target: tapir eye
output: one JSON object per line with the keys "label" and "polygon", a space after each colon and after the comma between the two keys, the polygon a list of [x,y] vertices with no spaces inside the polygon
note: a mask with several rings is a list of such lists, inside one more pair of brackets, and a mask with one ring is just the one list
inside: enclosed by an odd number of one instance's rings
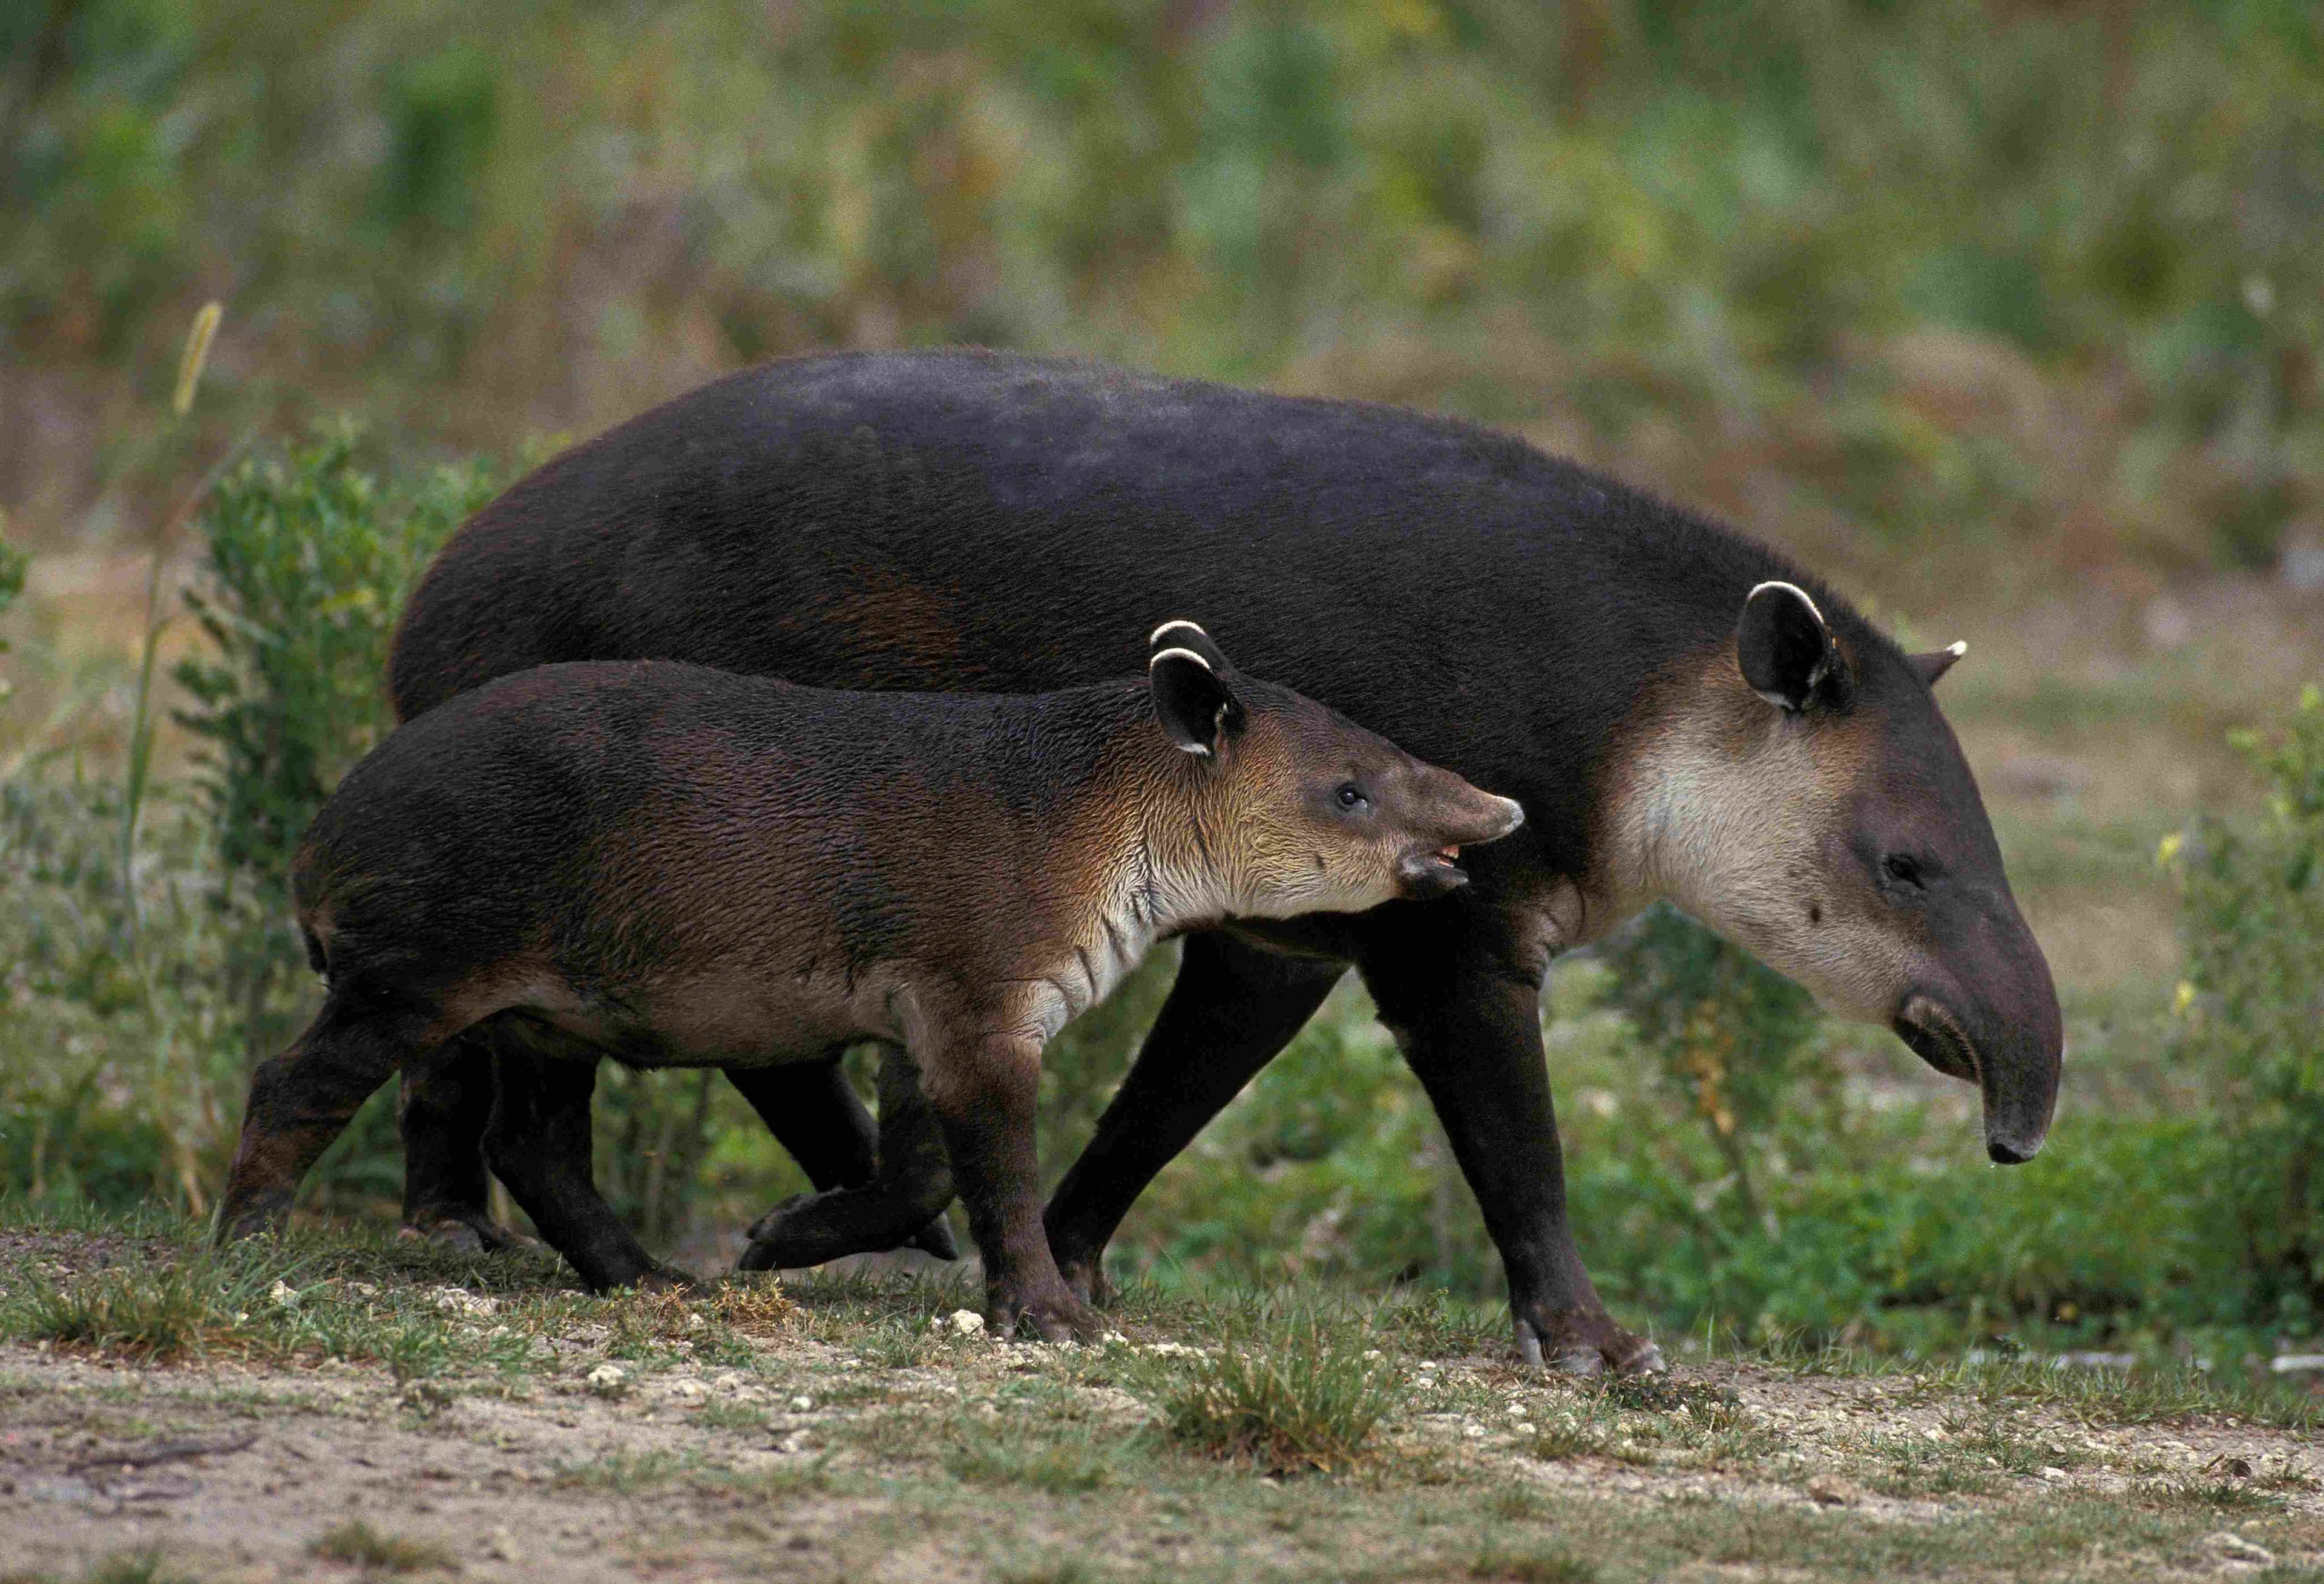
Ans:
{"label": "tapir eye", "polygon": [[1883,867],[1887,877],[1901,884],[1920,887],[1923,883],[1922,867],[1916,860],[1905,854],[1895,853],[1886,857]]}
{"label": "tapir eye", "polygon": [[1368,806],[1370,801],[1365,795],[1353,782],[1342,785],[1335,793],[1335,801],[1342,809],[1352,811]]}

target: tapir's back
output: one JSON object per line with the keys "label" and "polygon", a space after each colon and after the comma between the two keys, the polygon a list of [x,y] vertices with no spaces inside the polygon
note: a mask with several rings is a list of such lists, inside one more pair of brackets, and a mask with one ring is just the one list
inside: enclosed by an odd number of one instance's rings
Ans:
{"label": "tapir's back", "polygon": [[1065,836],[1076,798],[1088,798],[1111,731],[1143,709],[1137,682],[1039,699],[840,693],[676,663],[561,663],[493,680],[406,724],[346,777],[303,842],[294,879],[301,916],[337,966],[370,942],[461,964],[547,953],[560,973],[582,982],[641,981],[669,962],[706,962],[745,952],[761,973],[819,960],[833,970],[924,949],[915,936],[973,922],[990,938],[1025,910],[999,907],[988,895],[1044,872],[1023,845]]}
{"label": "tapir's back", "polygon": [[1584,768],[1674,646],[1725,635],[1744,592],[1766,576],[1798,577],[1765,551],[1490,431],[1383,407],[1296,400],[1096,367],[984,354],[936,353],[805,359],[744,372],[657,410],[546,465],[485,509],[448,545],[413,598],[393,658],[392,691],[406,717],[485,677],[547,660],[658,656],[840,687],[1038,691],[1087,682],[1140,664],[1135,640],[1159,611],[1191,613],[1233,644],[1250,669],[1328,701],[1417,753],[1521,797],[1547,843],[1580,861]]}

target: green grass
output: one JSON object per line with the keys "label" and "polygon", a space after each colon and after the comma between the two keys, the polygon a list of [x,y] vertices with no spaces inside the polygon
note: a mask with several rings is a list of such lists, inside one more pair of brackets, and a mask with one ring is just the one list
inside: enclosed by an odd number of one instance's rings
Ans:
{"label": "green grass", "polygon": [[321,1534],[309,1547],[312,1553],[321,1559],[392,1573],[459,1570],[458,1559],[439,1544],[384,1533],[360,1519],[352,1519]]}
{"label": "green grass", "polygon": [[1360,1462],[1375,1431],[1405,1398],[1399,1368],[1386,1359],[1371,1331],[1335,1324],[1317,1308],[1303,1306],[1252,1319],[1239,1317],[1203,1355],[1149,1368],[1132,1379],[1156,1406],[1173,1441],[1208,1456],[1249,1460],[1277,1471],[1342,1471]]}
{"label": "green grass", "polygon": [[[1198,1580],[1585,1579],[1618,1584],[1720,1567],[1777,1571],[1803,1580],[2139,1579],[2203,1555],[2204,1537],[2227,1526],[2284,1556],[2324,1548],[2324,1527],[2305,1512],[2315,1468],[2304,1436],[2238,1415],[2226,1383],[2190,1377],[2159,1396],[2126,1371],[2044,1394],[2053,1372],[1932,1361],[1909,1371],[1860,1354],[1726,1355],[1664,1380],[1584,1381],[1518,1369],[1502,1352],[1429,1359],[1408,1341],[1463,1340],[1466,1322],[1431,1302],[1375,1304],[1332,1289],[1135,1289],[1111,1316],[1132,1341],[1069,1349],[945,1339],[901,1368],[881,1358],[937,1295],[906,1279],[802,1283],[798,1314],[737,1341],[752,1357],[705,1402],[682,1407],[662,1383],[705,1375],[685,1341],[720,1325],[718,1297],[589,1299],[503,1278],[493,1314],[463,1320],[438,1309],[428,1260],[395,1269],[393,1246],[307,1240],[276,1257],[366,1269],[380,1289],[365,1302],[415,1326],[434,1313],[460,1338],[481,1319],[558,1343],[558,1362],[513,1376],[464,1341],[436,1375],[398,1390],[391,1364],[374,1355],[310,1396],[302,1353],[243,1352],[255,1377],[231,1404],[198,1369],[67,1387],[77,1437],[111,1446],[170,1437],[200,1416],[304,1414],[306,1437],[409,1427],[410,1386],[497,1395],[491,1415],[441,1412],[427,1423],[431,1444],[474,1443],[514,1474],[491,1519],[518,1525],[528,1501],[566,1523],[564,1501],[636,1500],[667,1519],[649,1548],[657,1562],[743,1573],[797,1570],[807,1562],[837,1577],[892,1566],[934,1544],[964,1579],[1167,1577]],[[452,1533],[446,1513],[410,1517],[393,1498],[363,1511],[368,1531],[335,1533],[333,1559],[374,1573],[392,1569],[396,1535]],[[36,1362],[0,1381],[0,1414],[15,1425],[55,1421],[60,1389]],[[56,1280],[120,1249],[103,1229],[58,1235],[37,1256]],[[632,1390],[600,1397],[581,1377],[626,1336]],[[2171,1442],[2236,1426],[2236,1455],[2193,1462]],[[1205,1404],[1191,1440],[1173,1432],[1186,1395],[1237,1392],[1232,1416]],[[1866,1504],[1893,1497],[1914,1506],[1877,1515]],[[1541,1467],[1552,1452],[1576,1465],[1571,1475]],[[1829,1406],[1813,1423],[1784,1414]]]}
{"label": "green grass", "polygon": [[1467,1570],[1469,1578],[1517,1584],[1594,1584],[1600,1575],[1597,1568],[1561,1552],[1550,1550],[1505,1550],[1497,1548],[1480,1552]]}

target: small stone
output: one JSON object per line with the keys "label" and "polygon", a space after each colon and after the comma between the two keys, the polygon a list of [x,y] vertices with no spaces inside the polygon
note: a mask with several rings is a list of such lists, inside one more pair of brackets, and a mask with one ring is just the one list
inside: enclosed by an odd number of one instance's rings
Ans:
{"label": "small stone", "polygon": [[2206,1537],[2200,1543],[2205,1551],[2227,1562],[2255,1566],[2269,1566],[2274,1561],[2273,1552],[2232,1532],[2218,1532]]}
{"label": "small stone", "polygon": [[2043,1466],[2038,1469],[2038,1478],[2047,1481],[2064,1481],[2067,1478],[2067,1473],[2063,1469],[2053,1466]]}
{"label": "small stone", "polygon": [[982,1315],[975,1312],[964,1309],[951,1312],[947,1322],[954,1333],[964,1338],[982,1334],[985,1330],[985,1322]]}
{"label": "small stone", "polygon": [[789,1406],[792,1411],[801,1413],[811,1412],[814,1406],[814,1401],[809,1395],[794,1395],[789,1401]]}
{"label": "small stone", "polygon": [[706,1400],[709,1395],[709,1388],[701,1381],[690,1378],[682,1378],[670,1383],[669,1391],[673,1397],[686,1403],[694,1404]]}
{"label": "small stone", "polygon": [[1511,1426],[1513,1432],[1519,1434],[1533,1434],[1536,1430],[1536,1425],[1531,1421],[1520,1418],[1514,1421]]}
{"label": "small stone", "polygon": [[499,1304],[495,1299],[469,1293],[458,1287],[444,1286],[435,1289],[431,1296],[436,1306],[440,1312],[479,1317],[493,1315]]}
{"label": "small stone", "polygon": [[717,1391],[729,1392],[739,1390],[744,1383],[743,1378],[739,1373],[730,1370],[723,1372],[714,1378],[712,1385]]}
{"label": "small stone", "polygon": [[616,1395],[626,1387],[629,1378],[629,1373],[618,1365],[608,1362],[598,1365],[587,1372],[585,1381],[591,1390],[601,1395]]}
{"label": "small stone", "polygon": [[495,1527],[491,1533],[486,1547],[488,1554],[495,1560],[513,1563],[522,1561],[522,1552],[512,1533],[505,1527]]}
{"label": "small stone", "polygon": [[1376,1360],[1381,1358],[1385,1356],[1383,1350],[1379,1349],[1371,1349],[1362,1351],[1361,1358],[1367,1360]]}

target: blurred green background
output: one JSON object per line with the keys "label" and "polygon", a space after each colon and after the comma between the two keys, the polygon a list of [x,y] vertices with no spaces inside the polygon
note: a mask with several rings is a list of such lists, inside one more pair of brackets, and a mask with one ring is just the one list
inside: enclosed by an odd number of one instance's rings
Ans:
{"label": "blurred green background", "polygon": [[[2324,1319],[2305,1127],[2314,990],[2292,923],[2220,941],[2235,920],[2301,917],[2304,758],[2251,768],[2227,732],[2285,716],[2324,652],[2324,23],[2301,0],[1852,0],[1095,4],[356,4],[32,0],[0,13],[0,507],[28,573],[11,611],[0,723],[0,1189],[205,1203],[229,1144],[245,1063],[300,1014],[267,854],[380,725],[377,650],[412,570],[459,514],[525,459],[754,360],[814,350],[974,342],[1480,417],[1792,548],[1915,641],[1970,640],[1944,692],[2069,1008],[2069,1088],[2052,1150],[2010,1174],[1980,1163],[1966,1092],[1923,1071],[1887,1035],[1824,1027],[1773,980],[1667,918],[1559,972],[1550,1040],[1587,1257],[1628,1317],[1922,1345],[1992,1336],[2263,1352]],[[1332,1275],[1498,1292],[1490,1249],[1416,1088],[1351,996],[1148,1195],[1119,1246],[1125,1269]],[[791,1177],[731,1097],[686,1078],[608,1079],[601,1153],[624,1208],[706,1265]],[[1159,962],[1054,1063],[1047,1150],[1061,1170],[1167,978]],[[318,1205],[378,1214],[400,1168],[377,1114],[337,1154]],[[194,401],[173,410],[186,326],[213,299],[226,313]],[[2157,843],[2205,818],[2179,860],[2188,908]]]}

